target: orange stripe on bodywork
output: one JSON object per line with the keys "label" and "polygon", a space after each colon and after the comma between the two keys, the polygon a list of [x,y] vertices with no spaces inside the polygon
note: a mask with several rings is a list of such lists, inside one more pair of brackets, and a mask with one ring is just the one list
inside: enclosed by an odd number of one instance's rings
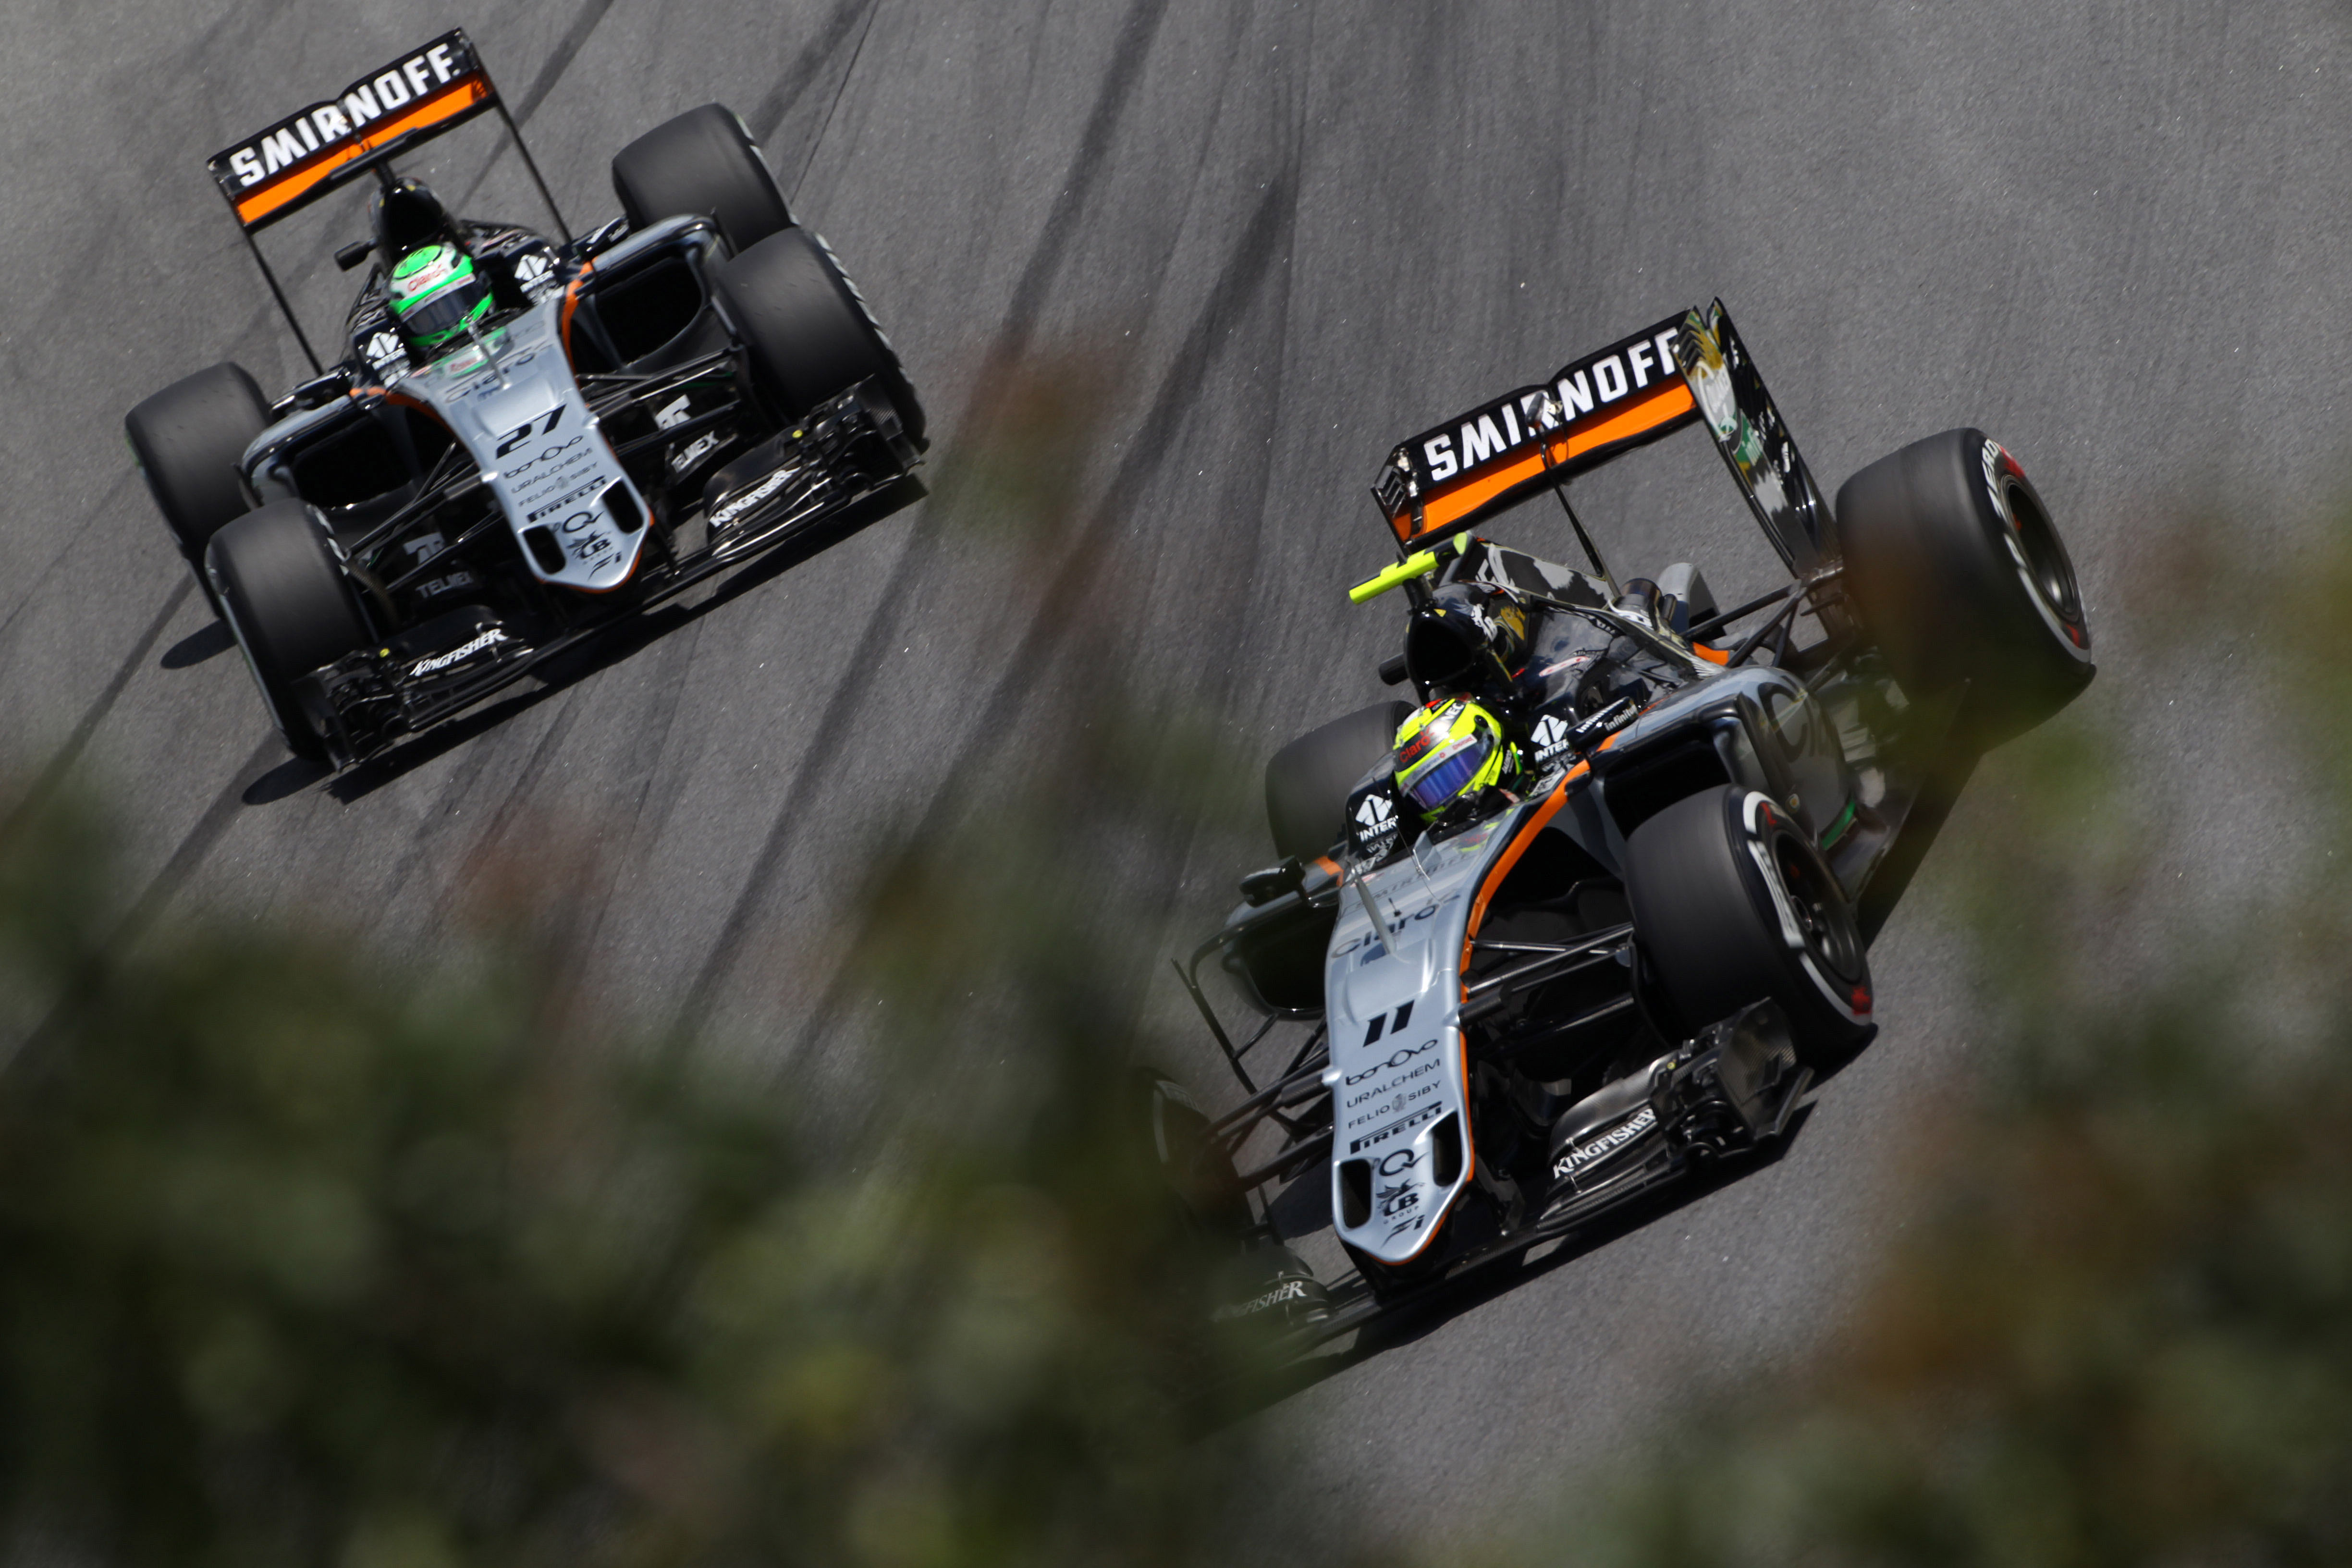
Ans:
{"label": "orange stripe on bodywork", "polygon": [[487,78],[477,77],[457,82],[394,120],[236,203],[235,207],[240,222],[249,227],[299,199],[335,172],[406,132],[446,121],[470,110],[491,96]]}
{"label": "orange stripe on bodywork", "polygon": [[[1677,379],[1631,408],[1581,430],[1572,430],[1566,438],[1549,443],[1550,464],[1563,463],[1609,445],[1638,436],[1691,412],[1696,405],[1687,384]],[[1435,495],[1423,505],[1422,534],[1444,529],[1516,487],[1538,478],[1548,468],[1545,453],[1540,449]],[[1412,539],[1410,511],[1391,520],[1401,538]]]}
{"label": "orange stripe on bodywork", "polygon": [[[1479,929],[1490,900],[1535,838],[1564,805],[1569,787],[1589,773],[1589,764],[1580,762],[1570,769],[1517,834],[1485,879],[1475,900],[1466,927],[1461,966],[1466,972],[1475,932]],[[1462,1049],[1462,1108],[1465,1156],[1468,1174],[1454,1194],[1456,1201],[1474,1183],[1477,1152],[1469,1123],[1471,1096],[1468,1049],[1465,1038]],[[1409,1262],[1426,1249],[1450,1215],[1453,1200],[1449,1200],[1419,1243],[1400,1262]],[[1604,750],[1618,738],[1612,733],[1601,746]],[[1466,1001],[1466,979],[1463,984]]]}
{"label": "orange stripe on bodywork", "polygon": [[[1579,762],[1563,777],[1560,783],[1522,828],[1482,883],[1466,923],[1461,967],[1466,973],[1475,932],[1479,930],[1489,901],[1534,838],[1564,805],[1569,787],[1590,772],[1588,763]],[[1621,730],[1606,737],[1595,750],[1604,751],[1612,748],[1625,731]],[[1463,982],[1466,998],[1466,979]]]}
{"label": "orange stripe on bodywork", "polygon": [[[1569,786],[1589,773],[1589,764],[1578,762],[1514,838],[1479,888],[1467,921],[1460,967],[1466,973],[1474,941],[1492,897],[1536,837],[1564,805]],[[1466,977],[1463,983],[1466,999]]]}
{"label": "orange stripe on bodywork", "polygon": [[1694,642],[1690,647],[1692,651],[1696,657],[1717,665],[1727,665],[1730,658],[1730,652]]}
{"label": "orange stripe on bodywork", "polygon": [[573,357],[570,338],[572,321],[579,304],[582,289],[594,268],[593,260],[583,261],[581,274],[567,288],[559,322],[559,338],[568,361]]}

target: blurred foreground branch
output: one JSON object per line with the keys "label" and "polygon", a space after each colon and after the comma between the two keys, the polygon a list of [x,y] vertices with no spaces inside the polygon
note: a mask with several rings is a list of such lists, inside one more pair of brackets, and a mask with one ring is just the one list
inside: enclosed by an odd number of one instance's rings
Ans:
{"label": "blurred foreground branch", "polygon": [[[2352,1552],[2352,994],[2341,956],[2347,924],[2341,868],[2352,796],[2342,763],[2352,748],[2352,637],[2340,610],[2352,557],[2341,545],[2295,563],[2285,586],[2228,568],[2203,525],[2151,542],[2137,624],[2165,626],[2169,648],[2137,647],[2124,667],[2141,689],[2091,701],[1987,770],[2003,798],[1937,854],[1973,952],[1982,1023],[1965,1083],[1917,1128],[1906,1238],[1885,1262],[1848,1329],[1801,1369],[1722,1394],[1630,1467],[1610,1505],[1569,1534],[1575,1560],[1646,1564],[2342,1563]],[[2260,783],[2304,779],[2294,818],[2270,823],[2271,864],[2249,895],[2231,885],[2236,798],[2187,812],[2158,803],[2194,770],[2164,766],[2147,788],[2116,713],[2152,689],[2192,699],[2227,657],[2238,660],[2224,689],[2252,708]],[[2305,627],[2290,645],[2258,628]]]}
{"label": "blurred foreground branch", "polygon": [[[1184,1232],[1145,1161],[1131,1092],[1132,981],[1151,956],[1160,889],[1102,877],[1100,856],[1165,865],[1200,791],[1123,713],[1110,644],[1118,584],[1093,563],[1044,603],[1071,633],[1032,638],[1035,678],[1006,693],[998,728],[1037,739],[1012,759],[973,752],[985,808],[881,846],[837,984],[845,1000],[888,998],[887,1023],[857,1031],[910,1090],[857,1171],[803,1159],[791,1129],[824,1110],[707,1065],[730,1053],[661,1048],[568,1005],[573,954],[525,942],[463,939],[431,970],[386,969],[357,941],[270,923],[165,919],[127,951],[111,947],[100,912],[123,901],[101,818],[62,805],[0,815],[0,1046],[12,1047],[46,1019],[44,1050],[0,1073],[0,1498],[15,1551],[110,1563],[423,1568],[465,1563],[1156,1563],[1194,1557],[1238,1445],[1202,1448],[1184,1391],[1213,1381]],[[968,466],[981,482],[944,504],[1022,515],[991,535],[1013,551],[1067,535],[1092,420],[1052,400],[1089,381],[1063,366],[999,386],[1009,416]],[[499,930],[526,930],[549,895],[508,872]]]}

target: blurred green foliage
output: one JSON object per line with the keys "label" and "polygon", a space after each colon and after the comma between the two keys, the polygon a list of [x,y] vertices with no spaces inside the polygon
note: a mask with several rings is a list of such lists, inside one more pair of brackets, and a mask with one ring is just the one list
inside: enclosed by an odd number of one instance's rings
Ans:
{"label": "blurred green foliage", "polygon": [[[490,868],[482,918],[430,968],[387,966],[342,932],[207,915],[134,925],[102,814],[55,798],[0,801],[0,1509],[12,1552],[118,1563],[455,1568],[468,1564],[1176,1564],[1217,1559],[1280,1478],[1243,1428],[1196,1440],[1252,1369],[1200,1335],[1211,1272],[1146,1160],[1131,1061],[1152,1055],[1136,998],[1202,802],[1243,795],[1199,717],[1134,700],[1116,564],[1076,517],[1102,366],[1004,377],[990,432],[935,503],[957,514],[974,571],[1024,618],[1025,682],[992,692],[956,770],[967,805],[878,844],[822,988],[791,1005],[879,1068],[881,1110],[814,1100],[802,1075],[749,1079],[693,1041],[637,1035],[591,1006],[547,882]],[[1498,1516],[1488,1557],[1644,1564],[2338,1563],[2352,1552],[2352,1053],[2341,871],[2351,853],[2351,552],[2299,563],[2285,595],[2221,570],[2208,530],[2180,529],[2148,550],[2138,619],[2168,621],[2191,664],[2226,644],[2249,653],[2242,696],[2310,787],[2290,858],[2228,918],[2146,934],[2178,896],[2165,857],[2193,839],[2125,785],[2122,728],[2095,698],[1990,764],[1929,871],[1974,958],[1983,1025],[1959,1085],[1912,1129],[1904,1239],[1864,1282],[1849,1322],[1802,1367],[1714,1392],[1523,1552]],[[2265,621],[2305,628],[2291,645],[2244,634]],[[2134,679],[2161,679],[2165,659],[2138,648]]]}
{"label": "blurred green foliage", "polygon": [[[1150,963],[1162,887],[1101,875],[1107,852],[1146,863],[1196,818],[1185,766],[1144,768],[1116,710],[1116,668],[1055,681],[1111,588],[1084,572],[1044,605],[1073,636],[1023,701],[1022,732],[1060,738],[1019,760],[978,816],[914,827],[877,849],[875,879],[847,910],[828,1018],[874,1054],[890,1101],[878,1115],[822,1102],[787,1064],[772,1082],[710,1065],[732,1054],[635,1034],[585,1005],[577,953],[541,921],[562,889],[490,867],[481,917],[432,968],[387,967],[345,933],[205,914],[125,931],[127,892],[100,816],[59,799],[0,803],[0,1508],[16,1549],[115,1563],[448,1568],[462,1564],[1143,1564],[1196,1560],[1244,1446],[1192,1441],[1229,1370],[1192,1327],[1208,1321],[1191,1240],[1146,1153],[1130,981]],[[1024,458],[976,465],[989,473],[1076,474],[1088,421],[1040,405],[1085,378],[1045,374],[1002,388]],[[961,504],[1026,510],[992,536],[1015,547],[1066,528],[1074,485],[1039,481]]]}
{"label": "blurred green foliage", "polygon": [[[1181,1325],[1201,1317],[1178,1228],[1146,1163],[1120,1047],[1083,1008],[1089,962],[1117,963],[1117,938],[1056,921],[1049,883],[978,952],[929,950],[924,987],[895,990],[893,1027],[921,1035],[985,964],[1030,954],[1037,1006],[1006,1005],[959,1043],[988,1049],[1016,1035],[1033,1047],[988,1118],[903,1125],[856,1172],[800,1156],[782,1091],[701,1067],[704,1057],[589,1026],[566,1002],[575,979],[555,955],[488,946],[435,972],[381,971],[353,942],[230,921],[172,926],[120,951],[98,915],[107,863],[86,820],[36,815],[0,846],[0,940],[13,1017],[50,1010],[0,1078],[0,1500],[14,1525],[122,1563],[335,1563],[367,1568],[493,1562],[957,1563],[1182,1560],[1213,1465],[1171,1383],[1201,1369]],[[910,942],[919,905],[957,891],[891,882],[877,934]]]}
{"label": "blurred green foliage", "polygon": [[[2343,867],[2352,809],[2352,628],[2341,614],[2352,551],[2327,550],[2262,582],[2223,559],[2210,518],[2156,536],[2122,606],[2129,694],[2092,701],[1985,765],[1973,805],[1931,862],[1973,959],[1981,1021],[1960,1082],[1915,1129],[1903,1233],[1845,1325],[1799,1370],[1715,1392],[1624,1471],[1604,1507],[1585,1497],[1568,1539],[1575,1561],[1636,1564],[1916,1564],[2334,1563],[2352,1556],[2352,998]],[[2242,801],[2165,798],[2190,783],[2132,733],[2131,703],[2209,700],[2218,683],[2242,705],[2212,715],[2213,728],[2262,746],[2243,781],[2301,780],[2297,810],[2266,825],[2265,862],[2252,889],[2235,884],[2226,825],[2247,828]],[[2153,766],[2172,782],[2147,790],[2132,771]]]}

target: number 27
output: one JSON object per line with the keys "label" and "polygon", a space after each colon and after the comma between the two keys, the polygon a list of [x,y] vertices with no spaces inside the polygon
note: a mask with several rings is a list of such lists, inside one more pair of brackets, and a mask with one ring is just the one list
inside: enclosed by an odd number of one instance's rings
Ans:
{"label": "number 27", "polygon": [[[508,435],[495,449],[495,456],[503,457],[533,436],[535,422],[528,422]],[[560,405],[547,416],[544,426],[539,427],[537,433],[542,436],[552,432],[565,413],[565,405]]]}

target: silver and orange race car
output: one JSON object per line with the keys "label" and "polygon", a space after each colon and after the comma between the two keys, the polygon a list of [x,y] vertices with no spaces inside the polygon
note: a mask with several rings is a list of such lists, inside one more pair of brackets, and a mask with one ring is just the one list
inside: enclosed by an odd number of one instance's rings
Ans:
{"label": "silver and orange race car", "polygon": [[[233,363],[194,373],[143,401],[126,416],[128,441],[176,545],[245,654],[274,724],[295,754],[341,768],[466,708],[593,633],[826,523],[909,498],[925,442],[924,412],[891,346],[824,240],[794,221],[764,157],[737,117],[716,103],[682,114],[628,144],[611,162],[622,217],[572,235],[472,42],[453,30],[212,158],[209,170],[316,374],[273,402]],[[553,233],[459,216],[395,164],[434,139],[491,113],[500,118],[555,221]],[[343,268],[370,268],[327,363],[313,350],[257,240],[272,224],[348,191],[366,232],[336,253]],[[401,285],[428,261],[451,287],[410,310]]]}
{"label": "silver and orange race car", "polygon": [[[1372,488],[1399,558],[1353,595],[1403,595],[1402,647],[1381,672],[1422,700],[1491,715],[1499,734],[1455,795],[1416,795],[1395,738],[1414,703],[1376,703],[1291,742],[1267,764],[1267,812],[1279,863],[1242,879],[1243,902],[1178,970],[1241,1086],[1239,1101],[1213,1110],[1164,1077],[1151,1089],[1154,1148],[1179,1198],[1238,1261],[1228,1316],[1274,1325],[1299,1350],[1365,1325],[1475,1268],[1575,1231],[1709,1164],[1771,1150],[1820,1080],[1869,1042],[1879,1009],[1866,952],[1983,751],[2055,713],[2092,678],[2090,634],[2074,567],[2038,494],[2010,451],[1975,429],[1948,430],[1881,458],[1825,500],[1720,302],[1678,314],[1397,446]],[[1622,579],[1604,560],[1566,489],[1579,474],[1692,426],[1705,429],[1790,579],[1727,610],[1692,563]],[[1555,495],[1577,565],[1496,543],[1482,531],[1507,510]],[[1320,1276],[1306,1261],[1328,1217],[1338,1244]]]}

